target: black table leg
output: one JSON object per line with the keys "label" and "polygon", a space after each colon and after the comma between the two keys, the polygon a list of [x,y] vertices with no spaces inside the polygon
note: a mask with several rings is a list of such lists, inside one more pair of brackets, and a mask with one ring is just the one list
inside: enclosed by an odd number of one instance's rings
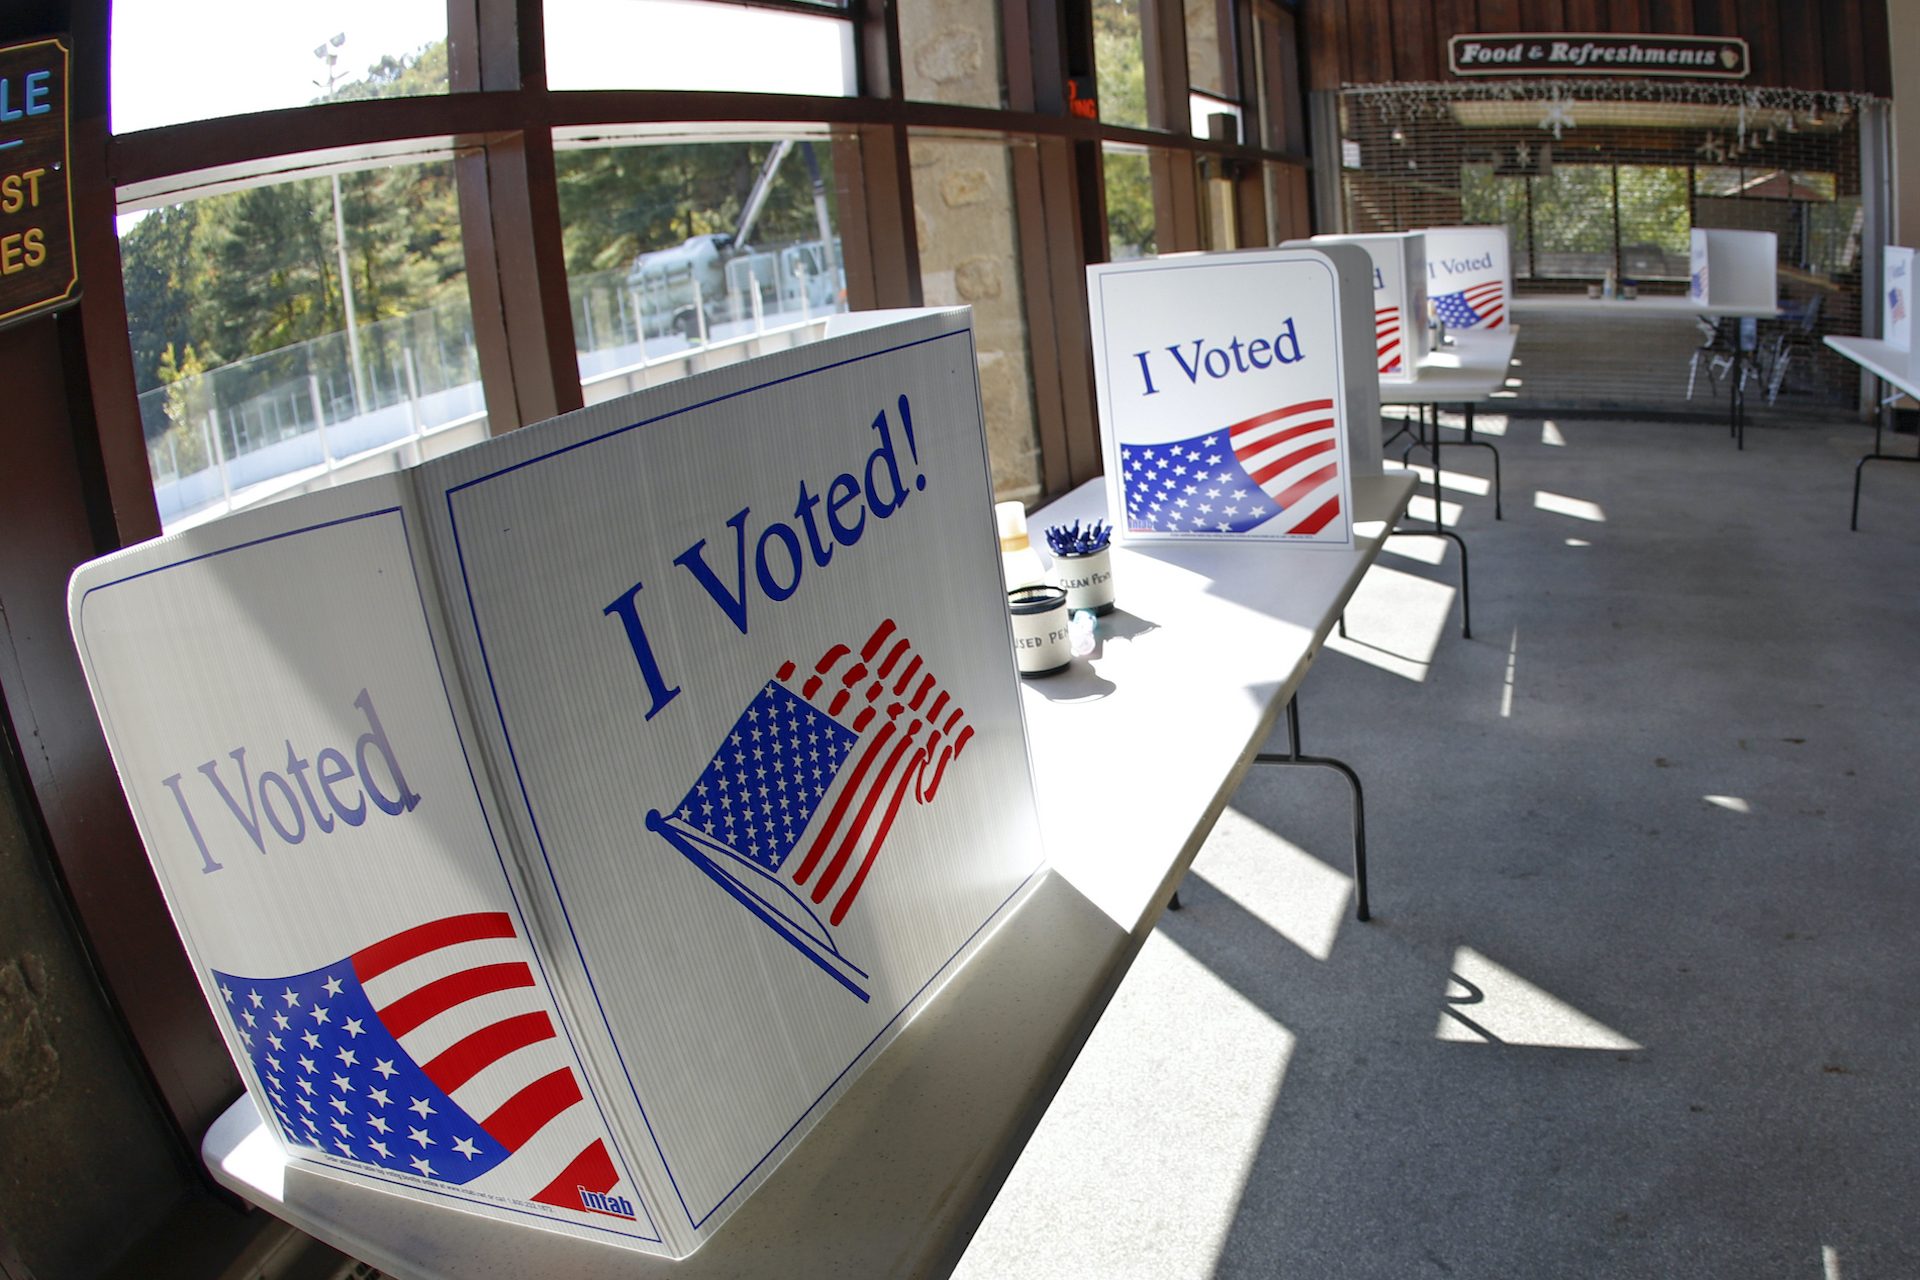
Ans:
{"label": "black table leg", "polygon": [[1475,404],[1466,401],[1463,405],[1465,420],[1463,446],[1484,448],[1492,454],[1494,471],[1493,490],[1496,504],[1495,511],[1496,520],[1503,520],[1501,462],[1499,450],[1490,442],[1479,441],[1474,438],[1474,426]]}
{"label": "black table leg", "polygon": [[1736,325],[1735,353],[1732,374],[1732,391],[1730,399],[1732,433],[1736,439],[1737,449],[1744,451],[1744,431],[1745,409],[1744,383],[1745,363],[1743,336]]}
{"label": "black table leg", "polygon": [[1349,765],[1337,759],[1302,755],[1300,748],[1300,735],[1296,695],[1287,703],[1288,749],[1286,753],[1260,753],[1255,756],[1255,763],[1280,766],[1308,766],[1334,769],[1346,779],[1353,793],[1352,826],[1357,909],[1357,919],[1364,922],[1370,919],[1367,877],[1363,789],[1357,774]]}
{"label": "black table leg", "polygon": [[1875,385],[1876,392],[1875,438],[1873,451],[1857,460],[1855,473],[1850,527],[1852,531],[1858,532],[1858,515],[1863,471],[1866,464],[1872,462],[1920,463],[1920,446],[1917,446],[1917,455],[1890,455],[1882,452],[1883,428],[1886,412],[1885,382],[1876,375]]}
{"label": "black table leg", "polygon": [[1461,554],[1461,573],[1462,585],[1461,596],[1463,608],[1462,638],[1471,639],[1470,592],[1469,563],[1466,543],[1459,533],[1441,528],[1432,529],[1418,528],[1396,528],[1390,531],[1389,536],[1432,536],[1450,539],[1459,547]]}

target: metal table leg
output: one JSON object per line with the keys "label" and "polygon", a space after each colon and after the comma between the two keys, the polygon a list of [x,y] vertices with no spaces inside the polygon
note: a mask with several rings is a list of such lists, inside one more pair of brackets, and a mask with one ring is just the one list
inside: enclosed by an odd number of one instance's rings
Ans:
{"label": "metal table leg", "polygon": [[1915,455],[1890,455],[1882,452],[1883,428],[1888,404],[1900,396],[1887,397],[1885,393],[1886,383],[1875,375],[1876,395],[1875,438],[1873,451],[1858,460],[1854,479],[1850,530],[1858,532],[1858,516],[1863,470],[1865,465],[1870,462],[1920,463],[1920,444]]}
{"label": "metal table leg", "polygon": [[1462,638],[1471,639],[1470,586],[1468,553],[1465,541],[1458,533],[1442,528],[1431,529],[1419,528],[1395,528],[1389,532],[1389,536],[1432,536],[1450,539],[1459,547],[1461,555],[1461,596],[1463,608]]}
{"label": "metal table leg", "polygon": [[1464,439],[1456,444],[1461,446],[1485,448],[1492,454],[1494,471],[1493,488],[1496,506],[1495,511],[1496,520],[1503,520],[1501,462],[1499,450],[1491,443],[1474,439],[1474,421],[1475,407],[1472,402],[1464,402],[1463,407],[1465,419]]}
{"label": "metal table leg", "polygon": [[1736,440],[1738,449],[1744,451],[1744,430],[1745,412],[1744,377],[1745,370],[1744,337],[1736,323],[1734,348],[1735,347],[1730,400],[1730,432]]}
{"label": "metal table leg", "polygon": [[[1396,430],[1383,441],[1382,446],[1383,450],[1402,436],[1413,436],[1414,434],[1409,428],[1407,419],[1402,418],[1397,420],[1399,424]],[[1410,444],[1408,451],[1413,447]]]}
{"label": "metal table leg", "polygon": [[[1470,402],[1463,402],[1465,420],[1464,439],[1456,443],[1456,447],[1467,446],[1487,449],[1492,455],[1494,468],[1493,489],[1496,505],[1495,520],[1503,520],[1502,476],[1499,450],[1491,443],[1474,439],[1474,405]],[[1426,443],[1434,459],[1436,475],[1435,480],[1437,493],[1439,467],[1437,447],[1425,439],[1425,407],[1421,411],[1422,435],[1403,450],[1401,461],[1406,466],[1414,447]],[[1438,441],[1440,428],[1438,404],[1433,409],[1433,440]],[[1389,444],[1401,434],[1412,434],[1403,429],[1387,440]]]}
{"label": "metal table leg", "polygon": [[1353,801],[1353,846],[1357,907],[1357,919],[1364,922],[1370,919],[1367,877],[1363,789],[1356,772],[1347,764],[1336,759],[1303,755],[1300,750],[1300,735],[1296,694],[1287,704],[1288,748],[1286,753],[1261,753],[1256,755],[1254,763],[1281,766],[1309,766],[1329,768],[1339,772],[1351,786]]}

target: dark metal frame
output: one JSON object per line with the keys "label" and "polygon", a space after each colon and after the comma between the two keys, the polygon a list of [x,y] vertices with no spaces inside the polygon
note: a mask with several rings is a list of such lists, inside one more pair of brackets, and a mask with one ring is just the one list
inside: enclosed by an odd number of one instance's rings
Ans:
{"label": "dark metal frame", "polygon": [[[1415,405],[1417,431],[1409,431],[1406,419],[1402,419],[1398,428],[1382,445],[1390,444],[1404,434],[1414,438],[1402,455],[1403,463],[1415,446],[1422,445],[1428,448],[1433,463],[1434,525],[1433,529],[1394,527],[1390,536],[1428,536],[1449,539],[1459,547],[1461,560],[1462,637],[1471,640],[1470,570],[1467,544],[1460,534],[1444,527],[1442,513],[1441,467],[1438,405]],[[1430,436],[1427,432],[1427,413],[1430,408],[1435,422]],[[1346,637],[1344,613],[1338,626],[1341,636]],[[1490,443],[1466,441],[1489,449]],[[1498,454],[1495,450],[1496,478],[1498,474]],[[1496,515],[1498,519],[1499,502],[1496,488]]]}
{"label": "dark metal frame", "polygon": [[1302,755],[1298,713],[1298,692],[1287,703],[1288,750],[1284,753],[1258,753],[1253,763],[1276,766],[1301,766],[1333,769],[1346,779],[1352,791],[1352,836],[1356,892],[1356,917],[1363,923],[1371,918],[1368,892],[1363,788],[1358,775],[1348,764],[1331,757]]}
{"label": "dark metal frame", "polygon": [[1920,463],[1920,442],[1916,442],[1916,455],[1888,454],[1882,452],[1883,433],[1886,416],[1891,402],[1904,396],[1904,391],[1890,397],[1886,395],[1887,381],[1875,373],[1876,400],[1874,422],[1874,445],[1872,451],[1859,459],[1856,464],[1853,486],[1850,526],[1851,531],[1857,532],[1862,480],[1865,464],[1874,462]]}
{"label": "dark metal frame", "polygon": [[[1348,783],[1352,792],[1352,840],[1356,893],[1356,918],[1363,923],[1371,919],[1367,874],[1364,799],[1363,787],[1357,772],[1344,762],[1332,757],[1309,756],[1302,753],[1298,711],[1298,692],[1289,699],[1286,708],[1288,747],[1284,753],[1264,752],[1255,754],[1252,763],[1261,765],[1327,768],[1339,773]],[[1168,909],[1176,911],[1183,909],[1177,890],[1168,900]]]}

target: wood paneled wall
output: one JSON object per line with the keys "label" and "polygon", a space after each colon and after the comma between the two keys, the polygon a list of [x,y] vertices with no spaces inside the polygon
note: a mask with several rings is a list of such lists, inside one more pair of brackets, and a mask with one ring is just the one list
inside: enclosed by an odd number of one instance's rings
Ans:
{"label": "wood paneled wall", "polygon": [[1518,32],[1595,32],[1740,36],[1748,40],[1753,71],[1746,84],[1891,95],[1887,0],[1612,0],[1299,0],[1312,89],[1336,89],[1345,84],[1448,80],[1447,40],[1454,34]]}

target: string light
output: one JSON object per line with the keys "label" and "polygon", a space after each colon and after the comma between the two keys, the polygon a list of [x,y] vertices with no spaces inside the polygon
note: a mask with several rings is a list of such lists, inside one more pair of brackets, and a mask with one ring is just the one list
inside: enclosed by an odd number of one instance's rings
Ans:
{"label": "string light", "polygon": [[1844,116],[1888,100],[1864,93],[1730,85],[1702,82],[1613,79],[1574,80],[1560,79],[1441,82],[1346,85],[1340,92],[1347,104],[1372,109],[1385,124],[1447,116],[1455,103],[1481,101],[1558,103],[1609,102],[1704,105],[1736,108],[1746,120],[1761,112],[1774,112],[1779,126],[1792,133],[1800,116],[1814,124],[1829,116]]}

